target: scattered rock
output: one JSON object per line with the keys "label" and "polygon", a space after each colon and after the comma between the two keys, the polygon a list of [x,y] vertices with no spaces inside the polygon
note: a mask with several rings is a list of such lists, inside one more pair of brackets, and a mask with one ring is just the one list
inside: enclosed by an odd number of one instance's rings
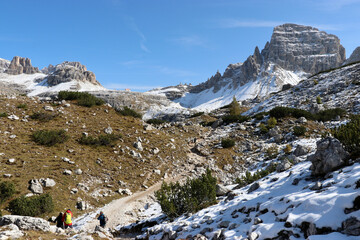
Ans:
{"label": "scattered rock", "polygon": [[356,236],[360,236],[360,220],[359,220],[355,217],[351,217],[342,222],[342,232],[346,234]]}
{"label": "scattered rock", "polygon": [[81,175],[83,173],[81,169],[76,169],[75,172],[76,175]]}
{"label": "scattered rock", "polygon": [[248,193],[250,193],[256,190],[260,187],[260,185],[257,181],[256,183],[252,184],[248,190],[247,194]]}
{"label": "scattered rock", "polygon": [[304,146],[302,145],[298,145],[295,150],[294,153],[294,154],[296,157],[306,155],[308,153],[308,149]]}
{"label": "scattered rock", "polygon": [[322,187],[322,183],[318,181],[319,182],[316,182],[311,188],[310,186],[310,190],[320,190]]}
{"label": "scattered rock", "polygon": [[223,196],[227,194],[230,190],[228,189],[224,186],[223,185],[217,184],[216,187],[216,196]]}
{"label": "scattered rock", "polygon": [[118,193],[124,195],[122,194],[130,195],[128,196],[132,195],[132,193],[129,189],[118,189],[117,193],[118,191]]}
{"label": "scattered rock", "polygon": [[7,215],[6,215],[0,218],[0,226],[15,224],[19,229],[24,230],[35,230],[46,231],[44,232],[50,231],[50,226],[49,222],[41,218],[30,217],[28,216]]}
{"label": "scattered rock", "polygon": [[72,173],[72,171],[70,170],[64,170],[63,173],[65,175],[71,175]]}
{"label": "scattered rock", "polygon": [[137,143],[136,141],[133,145],[137,150],[142,151],[143,151],[142,143],[139,141]]}
{"label": "scattered rock", "polygon": [[53,187],[57,184],[56,183],[53,179],[47,178],[45,179],[41,179],[39,180],[44,187]]}
{"label": "scattered rock", "polygon": [[43,193],[43,189],[42,184],[38,181],[40,180],[34,179],[33,179],[29,181],[30,187],[29,185],[29,190],[33,193],[37,194],[41,194]]}
{"label": "scattered rock", "polygon": [[113,130],[109,125],[108,127],[104,129],[104,132],[107,134],[112,134]]}
{"label": "scattered rock", "polygon": [[44,106],[44,110],[47,111],[54,111],[54,108],[50,106]]}
{"label": "scattered rock", "polygon": [[291,164],[288,160],[284,160],[280,162],[276,167],[276,171],[278,172],[282,172],[287,170],[291,168]]}
{"label": "scattered rock", "polygon": [[313,175],[324,175],[343,165],[345,162],[346,157],[347,159],[348,153],[344,149],[339,140],[334,138],[328,137],[317,142],[317,151],[306,159],[312,162],[311,170]]}

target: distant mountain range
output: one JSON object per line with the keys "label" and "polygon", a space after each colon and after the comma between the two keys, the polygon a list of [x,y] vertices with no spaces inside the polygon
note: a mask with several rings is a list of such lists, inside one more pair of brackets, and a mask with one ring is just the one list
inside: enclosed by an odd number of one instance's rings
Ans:
{"label": "distant mountain range", "polygon": [[341,66],[341,65],[360,60],[360,48],[357,48],[348,60],[346,61],[345,50],[337,36],[324,32],[312,27],[293,24],[284,24],[274,28],[270,42],[267,42],[261,52],[257,46],[255,49],[254,54],[250,56],[242,63],[230,64],[223,74],[217,72],[214,76],[210,77],[207,81],[195,86],[182,85],[152,90],[148,93],[157,94],[161,94],[176,102],[180,103],[183,107],[192,108],[201,111],[208,111],[213,110],[228,104],[232,101],[234,95],[238,101],[248,100],[259,102],[269,97],[271,93],[278,92],[282,90],[298,84],[302,80],[316,73]]}

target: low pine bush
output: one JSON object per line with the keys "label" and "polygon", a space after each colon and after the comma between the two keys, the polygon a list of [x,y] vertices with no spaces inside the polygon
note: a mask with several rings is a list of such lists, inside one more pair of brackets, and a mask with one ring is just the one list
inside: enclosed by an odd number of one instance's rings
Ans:
{"label": "low pine bush", "polygon": [[131,116],[135,118],[142,118],[142,115],[134,110],[129,108],[130,107],[125,106],[122,110],[118,110],[117,112],[122,115],[125,116]]}
{"label": "low pine bush", "polygon": [[8,117],[8,114],[5,112],[0,112],[0,117]]}
{"label": "low pine bush", "polygon": [[204,115],[204,112],[199,112],[195,113],[188,118],[193,118],[198,117]]}
{"label": "low pine bush", "polygon": [[335,108],[333,109],[329,109],[321,111],[315,115],[315,119],[319,121],[324,121],[322,122],[333,120],[338,116],[342,117],[346,114],[346,110],[339,108]]}
{"label": "low pine bush", "polygon": [[261,112],[256,114],[252,117],[255,118],[256,120],[260,120],[259,121],[263,119],[266,114],[267,116],[267,113],[265,112]]}
{"label": "low pine bush", "polygon": [[267,124],[268,122],[268,127],[271,128],[276,127],[274,126],[278,123],[277,122],[276,118],[272,117],[268,120]]}
{"label": "low pine bush", "polygon": [[159,119],[157,119],[153,118],[155,119],[150,119],[146,121],[148,124],[159,125],[160,125],[167,122],[167,121]]}
{"label": "low pine bush", "polygon": [[245,175],[240,178],[238,178],[235,180],[236,184],[238,184],[237,188],[240,188],[248,185],[268,175],[276,170],[276,166],[274,165],[269,165],[271,166],[265,169],[259,170],[252,174],[248,171],[245,172]]}
{"label": "low pine bush", "polygon": [[17,108],[21,108],[22,109],[27,110],[28,107],[27,104],[21,104],[17,105]]}
{"label": "low pine bush", "polygon": [[54,206],[51,195],[47,194],[43,194],[43,195],[28,197],[22,196],[11,201],[9,204],[8,208],[10,212],[14,215],[30,216],[35,217],[45,213],[49,213],[53,211],[54,210]]}
{"label": "low pine bush", "polygon": [[235,146],[235,141],[233,139],[229,139],[229,138],[227,139],[223,139],[221,142],[221,146],[224,148],[230,148],[234,146]]}
{"label": "low pine bush", "polygon": [[295,126],[293,129],[293,131],[294,135],[299,137],[300,136],[306,135],[305,134],[307,130],[306,129],[306,127],[302,126],[301,126]]}
{"label": "low pine bush", "polygon": [[85,145],[110,146],[114,145],[114,142],[121,138],[121,136],[120,135],[110,134],[106,134],[104,135],[99,135],[98,137],[84,136],[83,136],[77,141],[81,144]]}
{"label": "low pine bush", "polygon": [[266,154],[268,159],[273,159],[277,157],[279,152],[278,153],[278,149],[276,145],[274,145],[266,149]]}
{"label": "low pine bush", "polygon": [[355,115],[351,116],[350,121],[346,125],[342,125],[339,127],[333,130],[332,133],[334,136],[336,138],[343,144],[346,150],[350,153],[352,158],[359,157],[360,155],[360,115]]}
{"label": "low pine bush", "polygon": [[200,210],[211,205],[216,203],[216,179],[211,175],[211,171],[207,169],[206,173],[200,177],[196,179],[188,179],[184,185],[182,185],[178,182],[168,184],[164,182],[162,185],[160,190],[155,192],[155,196],[161,207],[163,212],[170,218],[173,219],[185,213],[192,213]]}
{"label": "low pine bush", "polygon": [[15,192],[15,185],[11,182],[1,182],[0,185],[0,203],[2,203],[6,201],[7,200],[12,197]]}
{"label": "low pine bush", "polygon": [[63,143],[68,140],[69,137],[67,135],[65,131],[66,130],[38,130],[32,134],[32,139],[37,143],[41,145],[52,146],[56,144]]}
{"label": "low pine bush", "polygon": [[226,124],[235,123],[235,122],[237,123],[241,123],[246,121],[250,119],[248,116],[236,115],[228,115],[223,117],[222,118],[222,119],[225,125]]}
{"label": "low pine bush", "polygon": [[317,104],[322,104],[322,101],[320,96],[317,96],[316,100]]}
{"label": "low pine bush", "polygon": [[261,134],[265,134],[269,132],[269,128],[264,124],[262,122],[259,126],[260,132]]}
{"label": "low pine bush", "polygon": [[105,103],[105,101],[90,94],[86,92],[78,92],[64,91],[60,91],[58,94],[58,99],[61,100],[76,100],[79,106],[91,107],[95,105],[99,106]]}
{"label": "low pine bush", "polygon": [[47,122],[55,118],[57,116],[54,114],[52,114],[44,112],[36,112],[31,115],[30,116],[31,119],[36,120],[43,122]]}

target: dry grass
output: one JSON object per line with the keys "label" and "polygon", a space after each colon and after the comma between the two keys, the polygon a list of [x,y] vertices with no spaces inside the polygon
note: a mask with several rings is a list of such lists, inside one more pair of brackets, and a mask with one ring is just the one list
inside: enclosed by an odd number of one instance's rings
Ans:
{"label": "dry grass", "polygon": [[[54,119],[47,122],[42,122],[28,118],[28,122],[21,121],[24,117],[33,113],[43,111],[44,106],[51,106],[51,103],[43,103],[24,97],[18,97],[18,99],[0,99],[0,112],[17,115],[21,119],[13,121],[7,118],[0,118],[0,153],[4,153],[0,158],[0,176],[3,181],[10,181],[15,183],[17,191],[16,197],[29,193],[28,186],[28,181],[32,179],[51,178],[56,181],[56,187],[44,190],[52,195],[55,205],[54,213],[48,215],[57,215],[58,212],[70,207],[74,212],[75,216],[82,213],[74,209],[78,198],[89,202],[92,206],[98,207],[120,196],[116,194],[96,198],[89,196],[93,191],[101,189],[104,193],[109,190],[113,192],[120,188],[118,181],[120,180],[127,183],[128,187],[132,191],[140,190],[144,184],[150,186],[160,180],[161,176],[152,173],[153,169],[159,169],[163,172],[171,173],[173,166],[170,161],[185,159],[186,151],[186,144],[177,130],[169,134],[157,130],[143,131],[143,121],[130,117],[123,117],[116,113],[113,109],[106,106],[97,106],[90,108],[77,106],[74,102],[69,108],[63,108],[61,113]],[[67,129],[67,133],[70,137],[67,142],[50,147],[38,145],[31,140],[31,134],[37,130],[49,130],[52,129]],[[77,141],[81,136],[83,132],[87,132],[90,136],[96,136],[104,133],[104,129],[109,126],[113,129],[113,133],[122,135],[122,137],[113,147],[80,145]],[[139,136],[142,140],[143,150],[141,159],[130,156],[129,150],[138,151],[132,146]],[[76,194],[71,194],[70,190],[77,187],[77,183],[86,183],[90,189],[87,193],[81,190]],[[160,149],[160,153],[156,155],[151,154],[149,150],[156,147]],[[61,160],[61,157],[66,157],[75,162],[73,165]],[[69,176],[62,175],[65,169],[73,170],[73,174]],[[17,161],[12,165],[7,164],[7,160],[14,157]],[[8,201],[0,206],[5,215]],[[174,139],[175,150],[169,147],[170,139]],[[83,175],[75,175],[74,171],[79,168],[83,171]],[[17,108],[18,104],[26,104],[28,109]],[[3,178],[3,174],[13,174],[10,179]],[[56,113],[63,106],[53,106]],[[13,134],[17,135],[15,139],[8,138]],[[97,159],[101,159],[101,163],[97,163]],[[72,154],[67,150],[73,150]],[[121,149],[125,150],[124,154]]]}

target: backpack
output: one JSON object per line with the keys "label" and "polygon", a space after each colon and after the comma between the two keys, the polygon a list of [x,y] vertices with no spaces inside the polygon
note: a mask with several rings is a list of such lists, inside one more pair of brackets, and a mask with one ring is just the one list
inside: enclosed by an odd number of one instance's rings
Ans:
{"label": "backpack", "polygon": [[71,217],[71,213],[67,212],[65,214],[65,219],[64,223],[67,224],[71,224],[72,222]]}

